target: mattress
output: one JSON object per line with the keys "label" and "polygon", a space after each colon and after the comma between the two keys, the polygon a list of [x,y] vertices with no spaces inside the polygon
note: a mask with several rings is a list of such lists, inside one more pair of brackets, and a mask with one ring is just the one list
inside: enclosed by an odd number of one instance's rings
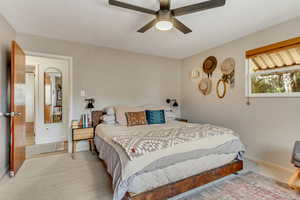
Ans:
{"label": "mattress", "polygon": [[244,147],[236,134],[224,134],[223,136],[204,138],[201,144],[197,149],[193,148],[189,150],[185,148],[170,149],[164,156],[158,156],[153,153],[146,155],[141,158],[134,160],[130,160],[123,148],[111,139],[115,136],[122,135],[131,133],[136,134],[147,131],[178,129],[184,126],[188,126],[188,123],[175,122],[159,125],[150,125],[131,127],[116,125],[105,125],[101,124],[97,126],[96,131],[95,144],[99,153],[99,157],[106,162],[108,172],[113,178],[114,200],[121,200],[126,192],[139,193],[170,183],[174,182],[199,173],[215,168],[219,167],[230,162],[235,159],[241,159],[241,156],[244,151]]}

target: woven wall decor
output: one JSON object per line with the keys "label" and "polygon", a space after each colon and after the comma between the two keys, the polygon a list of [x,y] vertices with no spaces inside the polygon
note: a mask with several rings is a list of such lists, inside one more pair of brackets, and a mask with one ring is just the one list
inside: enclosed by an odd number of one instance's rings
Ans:
{"label": "woven wall decor", "polygon": [[208,76],[208,77],[212,76],[212,74],[216,68],[217,66],[217,58],[213,56],[211,56],[207,58],[206,59],[203,64],[203,70]]}
{"label": "woven wall decor", "polygon": [[203,78],[205,79],[202,79],[199,83],[198,87],[200,92],[204,95],[206,96],[210,94],[212,90],[212,83],[211,79],[207,78]]}

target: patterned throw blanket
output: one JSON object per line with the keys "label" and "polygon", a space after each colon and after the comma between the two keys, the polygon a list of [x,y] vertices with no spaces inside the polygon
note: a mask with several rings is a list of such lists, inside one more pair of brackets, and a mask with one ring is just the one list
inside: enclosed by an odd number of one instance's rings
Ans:
{"label": "patterned throw blanket", "polygon": [[215,126],[208,124],[201,125],[199,124],[190,124],[183,127],[179,127],[165,128],[150,130],[141,131],[133,135],[123,135],[112,137],[113,141],[120,145],[124,149],[130,160],[134,159],[149,153],[154,152],[168,148],[172,148],[180,144],[198,141],[206,137],[211,136],[219,136],[225,134],[230,134],[234,135],[234,132],[230,129]]}

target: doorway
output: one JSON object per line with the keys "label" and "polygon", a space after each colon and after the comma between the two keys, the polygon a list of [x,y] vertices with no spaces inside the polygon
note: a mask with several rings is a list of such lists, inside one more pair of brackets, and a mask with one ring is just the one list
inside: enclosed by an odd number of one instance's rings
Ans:
{"label": "doorway", "polygon": [[35,66],[26,66],[25,69],[25,117],[26,137],[26,146],[36,145],[35,144],[35,95]]}
{"label": "doorway", "polygon": [[26,74],[26,143],[26,158],[38,157],[56,153],[67,152],[68,148],[69,127],[70,101],[70,76],[69,71],[71,62],[67,58],[30,53],[26,53],[26,67],[27,65]]}

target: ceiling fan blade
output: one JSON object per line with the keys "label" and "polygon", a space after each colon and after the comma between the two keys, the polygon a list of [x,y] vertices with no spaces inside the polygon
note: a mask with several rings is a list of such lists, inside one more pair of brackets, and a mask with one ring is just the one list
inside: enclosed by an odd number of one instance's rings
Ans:
{"label": "ceiling fan blade", "polygon": [[120,7],[128,9],[137,11],[149,14],[156,15],[157,13],[158,12],[150,9],[149,9],[137,6],[130,4],[115,0],[109,0],[109,4],[112,5],[119,7]]}
{"label": "ceiling fan blade", "polygon": [[187,34],[193,31],[178,20],[175,18],[173,18],[173,23],[174,27],[181,31],[182,33]]}
{"label": "ceiling fan blade", "polygon": [[141,33],[145,33],[146,31],[150,29],[154,26],[155,26],[155,25],[157,21],[157,19],[155,19],[151,21],[147,24],[138,30],[137,32]]}
{"label": "ceiling fan blade", "polygon": [[160,2],[160,10],[170,10],[170,0],[159,0]]}
{"label": "ceiling fan blade", "polygon": [[183,7],[174,9],[173,8],[172,12],[174,16],[180,16],[193,13],[196,12],[202,11],[218,7],[224,6],[226,4],[226,0],[211,0],[200,3]]}

